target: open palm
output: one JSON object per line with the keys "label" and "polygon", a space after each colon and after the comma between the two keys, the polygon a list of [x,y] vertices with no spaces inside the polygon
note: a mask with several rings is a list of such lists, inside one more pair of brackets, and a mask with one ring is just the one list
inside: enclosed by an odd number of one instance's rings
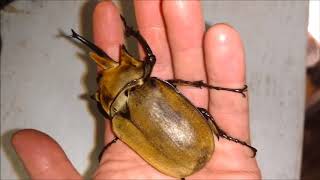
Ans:
{"label": "open palm", "polygon": [[[181,79],[193,81],[202,80],[217,86],[233,88],[241,88],[245,83],[245,64],[243,47],[238,33],[228,25],[218,24],[205,31],[200,2],[196,1],[138,1],[134,2],[138,28],[149,44],[157,58],[156,64],[152,75],[164,79]],[[59,178],[73,179],[82,178],[71,164],[60,147],[54,140],[42,133],[34,130],[21,130],[13,138],[13,144],[32,178],[50,179],[54,177]],[[195,106],[208,109],[215,119],[220,128],[232,136],[247,142],[249,141],[248,100],[239,94],[231,92],[202,89],[187,87],[181,87],[180,89],[185,96],[193,102]],[[212,157],[208,164],[198,172],[187,178],[202,179],[260,179],[260,171],[250,149],[239,144],[220,138],[216,143],[216,148]],[[93,178],[100,179],[171,179],[153,168],[122,142],[118,141],[107,149]],[[94,12],[93,18],[94,24],[93,30],[95,43],[104,50],[114,59],[118,59],[120,44],[123,44],[123,28],[118,11],[111,1],[106,1],[98,4]],[[114,138],[110,125],[110,121],[106,121],[105,145]]]}

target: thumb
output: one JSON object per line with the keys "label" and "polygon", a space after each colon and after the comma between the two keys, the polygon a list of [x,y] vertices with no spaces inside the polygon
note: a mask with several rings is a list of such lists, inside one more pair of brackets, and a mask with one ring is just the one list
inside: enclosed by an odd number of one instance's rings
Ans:
{"label": "thumb", "polygon": [[71,163],[66,156],[64,152],[57,142],[47,135],[39,131],[30,129],[24,129],[26,130],[21,130],[15,133],[12,138],[12,144],[23,163],[25,168],[29,174],[31,179],[83,179],[80,175],[75,169]]}

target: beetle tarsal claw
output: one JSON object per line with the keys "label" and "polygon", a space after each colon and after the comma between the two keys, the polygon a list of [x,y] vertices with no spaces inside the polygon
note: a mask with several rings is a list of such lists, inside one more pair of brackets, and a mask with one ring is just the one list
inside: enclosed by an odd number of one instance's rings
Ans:
{"label": "beetle tarsal claw", "polygon": [[213,132],[217,137],[218,141],[220,136],[221,137],[230,141],[232,141],[236,143],[238,143],[245,146],[249,148],[253,151],[253,156],[251,157],[255,157],[256,155],[257,149],[251,146],[244,141],[242,141],[238,139],[231,136],[230,136],[219,127],[212,116],[206,109],[198,107],[198,109],[200,112],[205,118],[208,122],[213,131]]}
{"label": "beetle tarsal claw", "polygon": [[72,28],[71,30],[72,34],[69,36],[72,38],[77,38],[78,36],[78,35]]}
{"label": "beetle tarsal claw", "polygon": [[220,136],[230,141],[232,141],[236,143],[238,143],[247,147],[251,149],[253,153],[252,159],[253,158],[256,156],[257,150],[257,149],[251,146],[244,141],[242,141],[233,137],[232,137],[228,135],[223,131],[220,129],[219,130]]}
{"label": "beetle tarsal claw", "polygon": [[249,90],[247,88],[249,87],[246,85],[244,85],[244,87],[240,89],[230,89],[231,91],[242,94],[243,97],[246,97],[245,91],[246,92]]}
{"label": "beetle tarsal claw", "polygon": [[247,87],[249,86],[245,85],[244,86],[244,87],[240,89],[228,88],[213,86],[209,85],[205,85],[205,87],[208,87],[210,89],[220,90],[229,91],[231,92],[240,93],[243,97],[247,97],[246,96],[245,92],[247,91]]}
{"label": "beetle tarsal claw", "polygon": [[96,46],[96,45],[85,38],[78,34],[72,29],[71,28],[72,35],[71,33],[70,37],[76,39],[87,46],[88,47],[92,50],[97,54],[102,57],[105,57],[109,59],[113,59],[107,55],[100,47]]}

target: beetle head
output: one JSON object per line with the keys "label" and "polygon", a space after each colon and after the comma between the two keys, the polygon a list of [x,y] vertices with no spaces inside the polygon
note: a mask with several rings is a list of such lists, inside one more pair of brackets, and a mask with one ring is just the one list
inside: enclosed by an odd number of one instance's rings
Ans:
{"label": "beetle head", "polygon": [[126,46],[121,46],[120,50],[119,63],[107,57],[102,57],[95,53],[90,53],[90,57],[97,63],[101,70],[99,75],[98,88],[99,86],[97,99],[101,104],[104,110],[108,113],[110,110],[111,103],[115,103],[115,99],[125,99],[125,97],[119,97],[119,95],[124,96],[124,91],[127,90],[128,84],[129,83],[142,78],[144,74],[144,62],[134,58],[128,52],[125,47]]}

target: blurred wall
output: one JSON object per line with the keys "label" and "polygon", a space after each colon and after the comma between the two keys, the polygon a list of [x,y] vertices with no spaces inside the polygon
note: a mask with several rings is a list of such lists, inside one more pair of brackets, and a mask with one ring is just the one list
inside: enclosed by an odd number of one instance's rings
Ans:
{"label": "blurred wall", "polygon": [[[87,37],[91,37],[91,15],[95,1],[15,1],[1,11],[1,36],[2,40],[1,61],[1,179],[7,179],[26,178],[21,165],[10,145],[10,138],[15,129],[28,128],[38,129],[47,133],[59,142],[73,163],[80,172],[88,177],[97,165],[96,157],[102,143],[101,134],[103,130],[102,117],[97,111],[94,103],[88,99],[88,94],[95,92],[95,65],[87,60],[86,49],[61,36],[62,32],[69,33],[69,29],[73,28]],[[231,1],[204,1],[203,6],[206,22],[210,25],[221,22],[225,22],[235,27],[241,34],[245,45],[247,61],[247,76],[250,94],[250,110],[252,142],[258,150],[257,158],[264,178],[289,179],[298,179],[300,171],[304,101],[304,72],[305,67],[304,63],[307,23],[308,1],[281,1],[261,2],[245,1],[241,2]],[[126,4],[122,2],[125,15],[132,15],[132,3]]]}

